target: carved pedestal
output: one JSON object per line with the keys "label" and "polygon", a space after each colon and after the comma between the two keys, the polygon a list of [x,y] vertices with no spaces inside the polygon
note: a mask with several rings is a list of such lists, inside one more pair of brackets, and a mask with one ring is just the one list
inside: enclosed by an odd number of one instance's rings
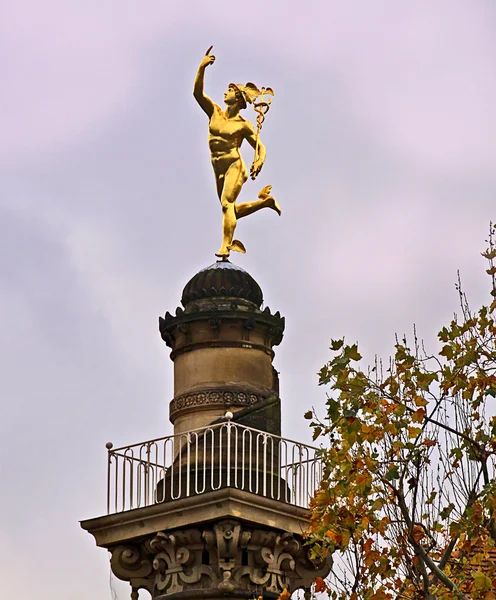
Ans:
{"label": "carved pedestal", "polygon": [[308,515],[306,509],[232,488],[225,488],[214,492],[87,520],[81,523],[82,527],[93,535],[98,545],[111,551],[111,567],[117,577],[130,583],[135,599],[138,588],[148,590],[154,600],[206,598],[252,598],[262,596],[268,600],[276,598],[285,588],[290,591],[300,588],[308,590],[316,577],[325,577],[330,570],[330,564],[313,562],[309,557],[309,548],[303,544],[302,532],[308,527]]}
{"label": "carved pedestal", "polygon": [[330,570],[327,564],[317,564],[309,558],[308,549],[304,546],[301,536],[287,532],[253,527],[234,519],[225,519],[207,527],[173,529],[169,532],[159,532],[137,542],[110,548],[112,554],[111,567],[116,576],[130,583],[134,591],[143,588],[149,591],[154,600],[162,600],[183,597],[191,598],[232,596],[251,598],[256,597],[275,598],[285,589],[292,591],[298,588],[309,589],[316,576],[326,576]]}

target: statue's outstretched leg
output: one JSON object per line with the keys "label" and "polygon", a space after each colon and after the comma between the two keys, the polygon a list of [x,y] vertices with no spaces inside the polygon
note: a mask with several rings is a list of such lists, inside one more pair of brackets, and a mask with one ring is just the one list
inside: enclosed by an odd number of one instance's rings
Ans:
{"label": "statue's outstretched leg", "polygon": [[280,215],[282,211],[278,203],[270,193],[272,185],[268,185],[260,191],[258,197],[260,199],[253,201],[240,204],[236,206],[236,218],[242,218],[265,207],[271,208]]}

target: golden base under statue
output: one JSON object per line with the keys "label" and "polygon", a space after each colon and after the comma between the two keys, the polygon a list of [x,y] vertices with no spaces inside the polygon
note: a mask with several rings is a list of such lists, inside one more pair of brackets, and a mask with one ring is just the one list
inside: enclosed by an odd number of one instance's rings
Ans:
{"label": "golden base under statue", "polygon": [[[239,240],[233,239],[237,220],[263,208],[271,208],[280,215],[282,210],[271,194],[271,185],[266,186],[259,192],[257,200],[236,205],[236,201],[244,184],[248,178],[248,171],[240,153],[241,144],[245,140],[255,149],[255,155],[250,170],[250,175],[253,180],[257,177],[265,161],[266,151],[259,136],[263,121],[271,103],[273,91],[270,87],[259,90],[252,82],[245,85],[230,83],[223,97],[227,108],[223,110],[204,93],[204,75],[206,67],[214,63],[216,57],[210,54],[211,46],[199,65],[194,85],[194,97],[209,118],[209,145],[215,177],[218,196],[221,203],[223,214],[223,231],[222,244],[216,256],[227,259],[231,251],[246,252],[244,245]],[[241,109],[247,108],[247,104],[253,104],[257,114],[257,132],[251,123],[239,114]]]}

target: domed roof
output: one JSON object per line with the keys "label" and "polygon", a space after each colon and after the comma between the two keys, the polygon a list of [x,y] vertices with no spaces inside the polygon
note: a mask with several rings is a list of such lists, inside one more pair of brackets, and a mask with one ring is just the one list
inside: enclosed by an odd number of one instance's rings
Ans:
{"label": "domed roof", "polygon": [[203,269],[199,272],[188,282],[184,288],[181,301],[184,307],[190,302],[199,299],[217,297],[231,297],[240,298],[252,302],[259,308],[263,301],[263,296],[261,288],[258,284],[246,271],[226,260],[221,260]]}

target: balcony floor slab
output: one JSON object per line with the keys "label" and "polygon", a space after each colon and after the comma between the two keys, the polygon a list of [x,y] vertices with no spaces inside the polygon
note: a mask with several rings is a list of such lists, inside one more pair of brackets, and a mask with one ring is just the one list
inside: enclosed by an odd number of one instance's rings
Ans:
{"label": "balcony floor slab", "polygon": [[98,546],[106,548],[144,537],[159,531],[166,531],[189,526],[212,522],[227,518],[235,518],[254,525],[285,531],[301,535],[308,528],[309,522],[307,509],[233,488],[223,488],[219,490],[135,509],[81,521],[81,527],[93,535]]}

